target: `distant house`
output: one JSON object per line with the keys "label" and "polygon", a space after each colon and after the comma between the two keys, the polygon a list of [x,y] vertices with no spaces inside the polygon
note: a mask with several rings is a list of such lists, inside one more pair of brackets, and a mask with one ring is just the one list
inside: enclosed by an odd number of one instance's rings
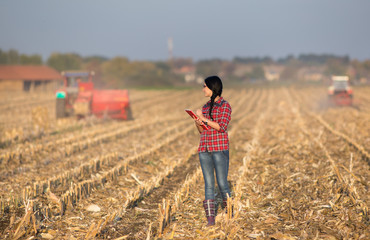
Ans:
{"label": "distant house", "polygon": [[304,67],[298,71],[298,78],[304,80],[302,81],[315,82],[319,82],[324,80],[325,78],[324,74],[323,73],[325,69],[323,68],[325,67]]}
{"label": "distant house", "polygon": [[179,75],[183,75],[184,77],[185,82],[189,83],[190,82],[196,82],[201,83],[203,80],[203,78],[201,78],[196,74],[196,70],[195,66],[191,65],[186,65],[179,68],[174,69],[174,73],[178,74]]}
{"label": "distant house", "polygon": [[237,63],[236,62],[235,67],[233,74],[237,77],[242,78],[249,73],[252,72],[253,68],[251,64],[243,64]]}
{"label": "distant house", "polygon": [[265,79],[268,81],[279,81],[280,79],[281,73],[283,72],[284,68],[284,66],[274,65],[267,65],[269,66],[264,66]]}
{"label": "distant house", "polygon": [[62,79],[62,77],[59,72],[47,66],[41,65],[0,65],[0,91],[24,91],[28,92],[33,91],[47,91],[55,89]]}

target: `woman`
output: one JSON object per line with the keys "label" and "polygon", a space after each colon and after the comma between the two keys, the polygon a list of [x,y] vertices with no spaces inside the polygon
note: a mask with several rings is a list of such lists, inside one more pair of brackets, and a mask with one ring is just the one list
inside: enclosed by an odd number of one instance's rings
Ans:
{"label": "woman", "polygon": [[[217,76],[211,76],[205,79],[203,90],[205,97],[210,97],[210,100],[203,106],[202,110],[198,109],[196,112],[199,118],[195,123],[198,130],[201,135],[198,151],[205,184],[205,198],[203,204],[208,222],[208,226],[215,224],[215,199],[214,188],[215,184],[214,177],[214,172],[216,172],[216,178],[223,200],[223,207],[225,208],[227,204],[227,198],[231,196],[227,180],[229,164],[229,143],[227,129],[229,122],[230,122],[232,109],[229,103],[221,97],[223,87],[221,79]],[[202,122],[211,128],[208,130],[204,130],[201,126]]]}

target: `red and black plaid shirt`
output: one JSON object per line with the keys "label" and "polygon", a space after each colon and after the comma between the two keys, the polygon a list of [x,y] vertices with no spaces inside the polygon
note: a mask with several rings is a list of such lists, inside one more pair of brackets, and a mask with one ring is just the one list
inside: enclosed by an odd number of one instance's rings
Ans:
{"label": "red and black plaid shirt", "polygon": [[[198,152],[204,152],[209,151],[207,152],[222,151],[229,150],[229,143],[227,129],[229,123],[231,119],[231,114],[232,110],[230,105],[227,101],[220,97],[217,102],[215,102],[212,109],[212,113],[213,121],[217,122],[220,126],[220,130],[218,132],[216,129],[212,128],[208,130],[203,130],[200,136],[200,142]],[[211,120],[209,115],[210,101],[209,101],[202,107],[202,113],[206,118]]]}

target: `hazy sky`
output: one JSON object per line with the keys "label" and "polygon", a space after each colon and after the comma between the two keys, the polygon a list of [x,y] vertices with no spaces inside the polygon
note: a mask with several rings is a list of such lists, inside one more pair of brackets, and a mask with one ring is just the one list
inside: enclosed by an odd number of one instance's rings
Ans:
{"label": "hazy sky", "polygon": [[124,56],[132,60],[165,60],[169,57],[167,44],[169,36],[173,38],[173,56],[178,57],[190,57],[195,60],[215,58],[230,59],[235,57],[270,56],[275,59],[292,54],[296,56],[302,53],[348,55],[359,60],[370,59],[370,0],[238,0],[234,1],[208,0],[188,0],[184,1],[166,0],[149,1],[107,0],[0,0],[0,49],[7,51],[12,48],[26,54],[41,54],[45,61],[52,52],[74,52],[84,56],[98,55],[107,57]]}

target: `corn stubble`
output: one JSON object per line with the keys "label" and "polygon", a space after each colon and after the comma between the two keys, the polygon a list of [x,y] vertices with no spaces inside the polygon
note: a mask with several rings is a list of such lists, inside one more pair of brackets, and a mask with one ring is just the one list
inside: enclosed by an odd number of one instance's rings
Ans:
{"label": "corn stubble", "polygon": [[[117,239],[337,239],[366,239],[370,237],[369,198],[367,191],[369,180],[369,128],[361,122],[370,121],[366,106],[360,105],[357,115],[352,114],[354,109],[328,109],[317,111],[313,99],[321,99],[325,93],[312,88],[302,89],[287,88],[268,89],[231,90],[228,99],[233,107],[233,115],[229,130],[229,137],[231,142],[229,179],[232,191],[232,198],[228,199],[228,209],[221,209],[219,193],[216,197],[218,205],[215,227],[206,227],[206,220],[201,204],[204,197],[204,186],[201,169],[188,173],[179,188],[160,199],[155,210],[137,209],[149,216],[147,226],[137,233],[116,236]],[[75,135],[60,134],[58,139],[49,134],[58,125],[50,116],[50,109],[44,105],[35,107],[36,99],[29,107],[34,131],[42,132],[39,138],[54,139],[46,144],[20,141],[25,138],[23,130],[31,127],[19,128],[19,134],[11,127],[2,131],[7,133],[0,156],[2,168],[17,169],[35,161],[40,154],[62,149],[61,158],[92,150],[96,146],[115,141],[134,131],[153,131],[151,125],[163,126],[151,135],[151,144],[144,148],[133,149],[130,157],[121,157],[120,151],[114,151],[89,160],[74,168],[65,169],[59,174],[28,183],[21,188],[16,187],[17,181],[22,181],[21,176],[17,179],[3,177],[5,182],[18,190],[2,194],[0,203],[1,219],[7,219],[0,233],[7,239],[51,237],[58,239],[100,239],[109,238],[118,219],[124,219],[128,210],[134,208],[138,201],[144,201],[178,166],[182,166],[196,153],[197,135],[193,124],[182,111],[189,106],[199,108],[205,99],[197,98],[197,104],[189,100],[176,114],[168,114],[168,109],[176,109],[184,99],[173,100],[177,96],[170,92],[135,92],[133,107],[152,106],[151,102],[145,100],[147,93],[157,97],[158,108],[152,110],[152,114],[140,113],[139,118],[130,123],[102,122],[84,132],[77,131]],[[82,210],[92,202],[96,202],[102,210],[96,213],[88,213]],[[356,131],[356,127],[348,128],[346,124],[336,124],[337,119],[347,122],[357,123],[366,131]],[[104,196],[105,190],[116,191],[121,195]],[[197,92],[189,91],[178,96],[197,96]],[[84,124],[79,121],[68,120],[69,126]],[[165,118],[152,117],[155,110]],[[16,102],[9,101],[9,106],[16,106]],[[364,98],[370,101],[369,95],[363,94]],[[62,227],[65,222],[69,227]]]}

